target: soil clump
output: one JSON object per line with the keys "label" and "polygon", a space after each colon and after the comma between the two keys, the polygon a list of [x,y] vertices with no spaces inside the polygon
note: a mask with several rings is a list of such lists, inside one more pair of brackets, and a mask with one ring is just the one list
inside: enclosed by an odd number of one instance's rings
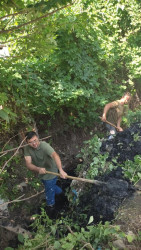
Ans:
{"label": "soil clump", "polygon": [[106,183],[107,184],[99,185],[100,186],[92,185],[86,192],[85,191],[81,197],[80,195],[80,202],[78,206],[78,209],[79,213],[84,213],[84,210],[87,215],[87,222],[92,215],[93,217],[93,224],[97,223],[101,221],[104,223],[105,221],[109,221],[113,220],[117,211],[123,200],[131,196],[135,191],[134,187],[132,185],[128,180],[124,178],[122,171],[122,170],[119,166],[117,169],[112,171],[108,174],[104,175],[100,180]]}
{"label": "soil clump", "polygon": [[133,123],[131,127],[126,129],[122,132],[117,133],[114,139],[108,140],[103,141],[101,148],[101,150],[104,154],[105,151],[109,151],[109,156],[108,161],[112,161],[113,158],[116,158],[119,163],[122,163],[127,160],[131,160],[133,161],[135,156],[141,154],[141,123]]}

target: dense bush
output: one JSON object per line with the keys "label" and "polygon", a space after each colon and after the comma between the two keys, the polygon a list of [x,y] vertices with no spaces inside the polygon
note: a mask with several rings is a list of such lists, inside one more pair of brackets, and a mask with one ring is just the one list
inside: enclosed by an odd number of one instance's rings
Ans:
{"label": "dense bush", "polygon": [[[12,40],[9,47],[11,57],[0,60],[1,102],[4,108],[0,113],[1,120],[3,125],[2,128],[7,127],[10,120],[10,127],[17,122],[17,118],[24,123],[28,122],[28,117],[33,117],[37,114],[46,114],[50,117],[54,117],[57,112],[71,125],[84,126],[93,124],[100,114],[105,103],[121,96],[126,89],[134,91],[137,86],[134,82],[139,78],[140,72],[140,44],[141,36],[139,31],[140,27],[140,3],[135,0],[131,2],[125,0],[121,2],[119,1],[98,2],[84,1],[69,6],[56,11],[57,1],[53,3],[55,11],[48,19],[43,19],[39,22],[35,22],[33,33],[32,34],[33,25],[24,25],[25,37],[21,37],[20,30],[15,29],[16,21],[20,23],[29,21],[33,21],[33,16],[39,17],[53,6],[48,3],[42,1],[37,4],[30,4],[30,1],[21,1],[16,5],[23,10],[27,8],[28,15],[22,14],[16,15],[13,23],[9,22],[5,28],[6,21],[3,16],[7,14],[5,7],[1,12],[2,17],[1,24],[5,32],[1,31],[2,36],[2,40]],[[9,13],[14,13],[16,7],[9,4],[7,11]],[[13,33],[6,31],[11,28],[13,29]],[[58,6],[66,3],[59,1]],[[26,39],[28,34],[31,39]],[[36,32],[38,28],[41,32]]]}

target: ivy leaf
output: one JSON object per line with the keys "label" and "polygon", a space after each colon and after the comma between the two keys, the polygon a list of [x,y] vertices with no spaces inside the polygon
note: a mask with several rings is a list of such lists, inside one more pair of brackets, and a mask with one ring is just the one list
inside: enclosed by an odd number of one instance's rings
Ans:
{"label": "ivy leaf", "polygon": [[92,216],[91,215],[89,219],[88,226],[90,224],[94,221],[94,217]]}
{"label": "ivy leaf", "polygon": [[54,236],[56,232],[56,227],[55,226],[51,226],[51,229]]}
{"label": "ivy leaf", "polygon": [[61,245],[59,241],[55,241],[54,245],[54,249],[60,249],[61,247]]}
{"label": "ivy leaf", "polygon": [[24,243],[24,239],[25,239],[23,235],[22,234],[18,234],[18,238],[19,242]]}
{"label": "ivy leaf", "polygon": [[0,110],[0,118],[2,118],[2,119],[7,121],[8,123],[9,121],[9,117],[7,113],[3,110]]}
{"label": "ivy leaf", "polygon": [[137,174],[140,179],[141,177],[141,173],[138,172]]}
{"label": "ivy leaf", "polygon": [[127,239],[130,244],[134,239],[134,235],[127,235]]}

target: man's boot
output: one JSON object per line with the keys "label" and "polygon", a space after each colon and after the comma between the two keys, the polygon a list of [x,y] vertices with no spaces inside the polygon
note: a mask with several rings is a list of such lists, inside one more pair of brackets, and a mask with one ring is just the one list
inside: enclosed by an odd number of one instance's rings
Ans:
{"label": "man's boot", "polygon": [[55,200],[56,200],[55,204],[56,202],[56,207],[59,212],[65,205],[68,201],[67,197],[65,196],[64,192],[61,193],[56,195]]}
{"label": "man's boot", "polygon": [[53,205],[47,206],[46,208],[46,212],[49,218],[52,219],[55,217],[55,204]]}

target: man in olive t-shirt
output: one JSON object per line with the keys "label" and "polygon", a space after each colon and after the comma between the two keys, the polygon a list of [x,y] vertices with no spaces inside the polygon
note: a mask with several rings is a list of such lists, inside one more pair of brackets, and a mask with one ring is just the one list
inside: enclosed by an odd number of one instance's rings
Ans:
{"label": "man in olive t-shirt", "polygon": [[[102,119],[102,121],[106,122],[106,120],[111,123],[115,125],[117,127],[117,131],[119,131],[120,132],[124,130],[121,127],[122,116],[124,115],[125,111],[125,107],[124,105],[129,103],[131,96],[129,92],[128,92],[124,94],[120,100],[114,101],[105,105],[103,112]],[[109,131],[111,136],[115,134],[116,134],[116,128],[108,124],[106,124],[106,128],[107,127]]]}
{"label": "man in olive t-shirt", "polygon": [[62,193],[62,189],[58,186],[56,185],[57,177],[54,177],[54,175],[46,173],[46,170],[52,172],[58,173],[58,169],[61,177],[65,179],[67,177],[67,173],[62,169],[62,164],[59,156],[49,144],[45,142],[40,142],[38,137],[36,133],[32,131],[31,131],[26,134],[26,140],[28,144],[25,148],[24,151],[24,156],[27,168],[38,173],[45,187],[45,191],[47,204],[48,206],[53,207],[55,204],[55,194],[60,194]]}

